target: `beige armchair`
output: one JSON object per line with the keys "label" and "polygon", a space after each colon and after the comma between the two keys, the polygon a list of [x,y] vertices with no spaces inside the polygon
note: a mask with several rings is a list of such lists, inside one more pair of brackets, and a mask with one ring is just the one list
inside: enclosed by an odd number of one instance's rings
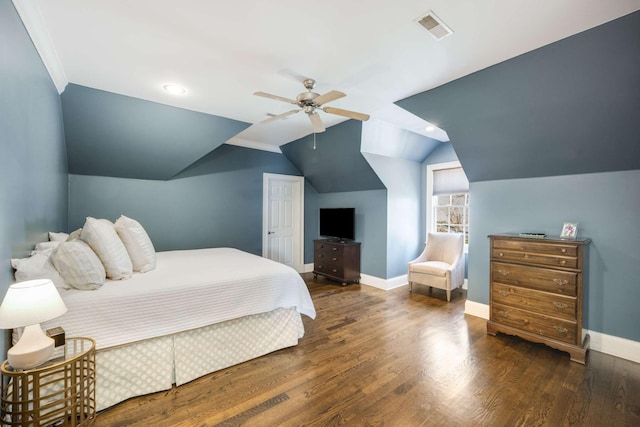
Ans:
{"label": "beige armchair", "polygon": [[451,291],[463,285],[464,279],[464,257],[463,253],[464,243],[464,234],[438,233],[428,233],[426,247],[418,258],[408,263],[408,278],[411,293],[414,282],[415,283],[446,290],[447,296],[447,301],[450,301]]}

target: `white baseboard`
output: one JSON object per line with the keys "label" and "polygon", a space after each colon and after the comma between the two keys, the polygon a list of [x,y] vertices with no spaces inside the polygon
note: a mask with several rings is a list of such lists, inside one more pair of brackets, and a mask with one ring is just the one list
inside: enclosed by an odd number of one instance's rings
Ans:
{"label": "white baseboard", "polygon": [[406,274],[389,279],[382,279],[377,277],[364,274],[361,274],[361,283],[366,285],[385,290],[390,290],[407,284],[408,283]]}
{"label": "white baseboard", "polygon": [[[593,350],[635,362],[640,364],[640,342],[630,340],[585,329],[583,332],[590,335],[590,350]],[[467,300],[465,303],[465,314],[471,315],[489,320],[490,307],[489,305]]]}
{"label": "white baseboard", "polygon": [[313,262],[308,264],[304,264],[303,269],[303,273],[306,273],[313,272],[314,266]]}
{"label": "white baseboard", "polygon": [[489,305],[471,301],[467,299],[465,302],[465,314],[467,314],[482,318],[488,320],[490,316],[490,309]]}
{"label": "white baseboard", "polygon": [[625,359],[638,363],[640,363],[640,342],[630,340],[623,338],[605,334],[596,331],[586,330],[586,331],[590,336],[590,349]]}

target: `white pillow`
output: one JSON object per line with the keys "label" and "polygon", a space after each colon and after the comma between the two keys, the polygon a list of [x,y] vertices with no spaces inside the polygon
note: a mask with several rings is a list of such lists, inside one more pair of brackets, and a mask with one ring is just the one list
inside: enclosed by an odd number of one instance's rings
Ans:
{"label": "white pillow", "polygon": [[104,283],[106,275],[102,263],[98,257],[88,245],[79,239],[67,242],[63,242],[55,249],[50,258],[51,262],[69,286],[74,288],[84,290],[94,290],[100,288]]}
{"label": "white pillow", "polygon": [[41,242],[37,244],[36,245],[34,249],[31,253],[31,255],[33,255],[37,253],[42,253],[48,256],[52,253],[55,248],[62,242],[58,241],[48,241],[46,242]]}
{"label": "white pillow", "polygon": [[17,282],[38,279],[50,279],[58,289],[69,289],[68,285],[50,261],[49,256],[44,253],[36,253],[29,258],[17,259],[11,259],[11,265],[16,270],[14,275]]}
{"label": "white pillow", "polygon": [[131,259],[134,271],[138,271],[142,273],[152,270],[156,267],[156,255],[154,246],[146,231],[138,221],[121,215],[115,223],[115,228],[126,248]]}
{"label": "white pillow", "polygon": [[80,238],[90,246],[103,264],[106,272],[106,276],[113,280],[120,280],[130,278],[132,274],[132,262],[124,245],[120,239],[111,222],[105,219],[96,219],[88,216],[81,232]]}
{"label": "white pillow", "polygon": [[82,228],[80,228],[70,233],[67,239],[67,241],[75,240],[80,239],[81,231],[82,233]]}
{"label": "white pillow", "polygon": [[69,236],[67,233],[61,232],[50,232],[48,233],[49,239],[49,241],[66,241]]}

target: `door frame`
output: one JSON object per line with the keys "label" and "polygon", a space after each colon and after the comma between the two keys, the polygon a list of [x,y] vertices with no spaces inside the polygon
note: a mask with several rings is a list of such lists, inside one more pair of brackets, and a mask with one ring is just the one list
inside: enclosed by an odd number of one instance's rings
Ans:
{"label": "door frame", "polygon": [[298,205],[293,207],[295,212],[297,210],[298,214],[294,216],[294,231],[295,235],[294,240],[298,249],[294,251],[294,255],[297,260],[294,267],[299,273],[304,272],[304,176],[299,176],[268,173],[263,173],[263,204],[262,257],[268,257],[268,231],[269,226],[268,221],[269,191],[268,192],[270,180],[284,180],[294,184],[295,193],[293,197],[298,199]]}

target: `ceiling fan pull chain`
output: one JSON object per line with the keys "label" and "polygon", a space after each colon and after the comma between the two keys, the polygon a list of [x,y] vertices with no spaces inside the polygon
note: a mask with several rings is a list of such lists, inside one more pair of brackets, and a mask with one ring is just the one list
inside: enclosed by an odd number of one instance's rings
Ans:
{"label": "ceiling fan pull chain", "polygon": [[313,150],[316,150],[316,134],[314,131],[313,136]]}

